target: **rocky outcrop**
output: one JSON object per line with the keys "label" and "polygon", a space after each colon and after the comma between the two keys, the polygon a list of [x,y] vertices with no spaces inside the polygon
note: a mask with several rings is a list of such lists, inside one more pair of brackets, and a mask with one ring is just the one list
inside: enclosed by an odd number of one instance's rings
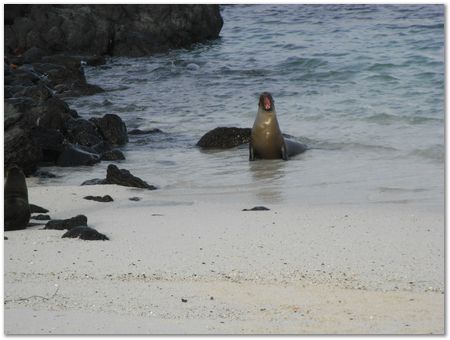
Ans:
{"label": "rocky outcrop", "polygon": [[115,164],[109,164],[107,170],[107,174],[105,179],[94,179],[85,181],[80,185],[91,185],[110,184],[114,184],[123,186],[141,188],[150,190],[154,190],[158,189],[155,186],[151,185],[139,178],[131,174],[129,170],[123,169],[119,169]]}
{"label": "rocky outcrop", "polygon": [[196,145],[203,148],[230,148],[238,146],[242,144],[249,143],[250,139],[251,129],[249,128],[223,127],[219,127],[210,131],[203,135]]}
{"label": "rocky outcrop", "polygon": [[26,65],[12,67],[5,63],[5,87],[4,124],[5,166],[15,163],[21,167],[26,174],[32,174],[42,164],[65,166],[92,165],[103,159],[108,160],[122,160],[125,156],[114,146],[123,145],[128,141],[127,128],[119,116],[112,114],[90,120],[82,118],[61,99],[55,88],[63,82],[69,88],[73,90],[75,82],[79,89],[83,88],[85,81],[66,79],[50,78],[48,74],[42,74],[38,66]]}
{"label": "rocky outcrop", "polygon": [[114,201],[112,197],[108,195],[102,196],[96,196],[88,195],[90,196],[85,196],[84,199],[89,200],[91,200],[99,202],[110,202]]}
{"label": "rocky outcrop", "polygon": [[63,237],[61,238],[78,238],[84,240],[109,240],[109,238],[105,235],[92,228],[85,226],[79,226],[81,227],[76,227],[69,230],[61,236]]}
{"label": "rocky outcrop", "polygon": [[100,162],[100,155],[86,151],[72,144],[68,144],[64,151],[60,154],[56,162],[57,165],[63,167],[70,167],[84,165],[88,166],[93,165]]}
{"label": "rocky outcrop", "polygon": [[184,5],[154,4],[124,5],[44,5],[40,4],[30,5],[8,4],[4,6],[5,38],[5,54],[9,56],[21,54],[26,58],[34,59],[42,55],[63,53],[91,55],[141,56],[174,48],[186,47],[194,43],[217,38],[223,24],[218,5]]}
{"label": "rocky outcrop", "polygon": [[103,91],[99,86],[88,84],[84,74],[84,65],[98,66],[106,63],[104,55],[140,56],[173,48],[185,47],[196,42],[217,38],[223,24],[218,5],[46,5],[6,4],[4,8],[4,45],[5,51],[4,74],[4,142],[5,168],[13,163],[19,165],[27,175],[32,174],[40,164],[67,166],[92,165],[101,160],[121,160],[125,157],[116,147],[125,145],[128,141],[127,129],[121,118],[113,113],[100,118],[83,119],[63,101],[69,97],[90,95]]}
{"label": "rocky outcrop", "polygon": [[47,222],[45,227],[43,228],[45,229],[49,229],[62,230],[66,229],[69,230],[78,226],[87,226],[87,217],[84,215],[78,215],[76,216],[68,219],[58,220],[51,220]]}
{"label": "rocky outcrop", "polygon": [[151,190],[155,190],[157,188],[154,186],[149,184],[141,179],[137,177],[132,175],[128,170],[124,169],[120,169],[116,166],[114,164],[110,164],[107,169],[106,184],[115,184],[124,186],[142,188]]}
{"label": "rocky outcrop", "polygon": [[120,146],[125,145],[128,141],[128,137],[126,125],[123,122],[120,117],[114,114],[107,114],[100,118],[91,118],[90,121],[94,123],[104,140],[114,146]]}

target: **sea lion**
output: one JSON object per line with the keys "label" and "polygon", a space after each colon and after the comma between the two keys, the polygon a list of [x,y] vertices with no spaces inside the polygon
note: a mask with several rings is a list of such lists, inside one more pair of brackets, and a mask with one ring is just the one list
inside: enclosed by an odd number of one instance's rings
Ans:
{"label": "sea lion", "polygon": [[12,166],[9,168],[4,190],[4,231],[25,229],[27,226],[30,219],[30,208],[28,200],[28,194],[25,176],[21,168],[17,166]]}
{"label": "sea lion", "polygon": [[251,131],[251,137],[249,145],[249,160],[252,161],[257,158],[270,159],[279,159],[288,160],[290,157],[305,151],[306,147],[301,144],[284,138],[281,132],[276,115],[276,112],[272,95],[268,92],[264,92],[260,95],[257,115]]}

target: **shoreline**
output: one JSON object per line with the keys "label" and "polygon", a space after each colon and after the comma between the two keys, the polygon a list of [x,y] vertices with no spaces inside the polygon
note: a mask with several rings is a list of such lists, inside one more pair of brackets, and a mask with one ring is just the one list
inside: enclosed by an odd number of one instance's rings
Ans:
{"label": "shoreline", "polygon": [[[268,204],[269,211],[241,211],[254,206],[249,201],[227,202],[194,196],[173,196],[162,191],[148,191],[111,185],[70,187],[54,186],[29,186],[29,202],[48,208],[51,219],[72,217],[84,213],[88,218],[88,225],[109,237],[111,241],[84,241],[76,239],[60,239],[64,231],[42,229],[38,226],[5,234],[5,334],[65,334],[175,334],[295,334],[423,334],[444,332],[444,216],[435,211],[421,211],[409,206],[297,206],[293,204]],[[112,195],[114,202],[102,203],[85,200],[84,195]],[[137,202],[129,201],[134,195],[143,198]],[[92,312],[99,313],[94,319],[87,316]]]}

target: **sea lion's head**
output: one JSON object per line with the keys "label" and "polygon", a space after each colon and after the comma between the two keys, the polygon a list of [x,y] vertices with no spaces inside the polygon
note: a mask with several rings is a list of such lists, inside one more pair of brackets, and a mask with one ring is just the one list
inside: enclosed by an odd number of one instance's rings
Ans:
{"label": "sea lion's head", "polygon": [[261,108],[266,111],[274,111],[274,101],[272,95],[268,92],[263,92],[260,96],[259,101],[259,105],[258,103],[259,108]]}

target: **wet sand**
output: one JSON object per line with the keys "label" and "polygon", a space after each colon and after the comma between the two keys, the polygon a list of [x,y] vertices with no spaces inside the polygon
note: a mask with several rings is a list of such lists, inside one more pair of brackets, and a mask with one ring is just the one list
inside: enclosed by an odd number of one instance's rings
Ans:
{"label": "wet sand", "polygon": [[[48,208],[51,218],[68,218],[82,213],[88,217],[88,225],[107,235],[111,241],[87,241],[60,238],[64,231],[42,230],[42,226],[5,233],[5,327],[5,334],[345,334],[444,334],[444,213],[438,209],[420,208],[407,205],[334,205],[298,206],[294,204],[266,204],[270,211],[241,211],[261,204],[244,201],[185,195],[174,196],[163,191],[148,191],[109,185],[105,186],[38,186],[29,188],[30,202]],[[103,203],[85,200],[84,195],[111,195],[115,202]],[[128,200],[137,196],[141,201]]]}

